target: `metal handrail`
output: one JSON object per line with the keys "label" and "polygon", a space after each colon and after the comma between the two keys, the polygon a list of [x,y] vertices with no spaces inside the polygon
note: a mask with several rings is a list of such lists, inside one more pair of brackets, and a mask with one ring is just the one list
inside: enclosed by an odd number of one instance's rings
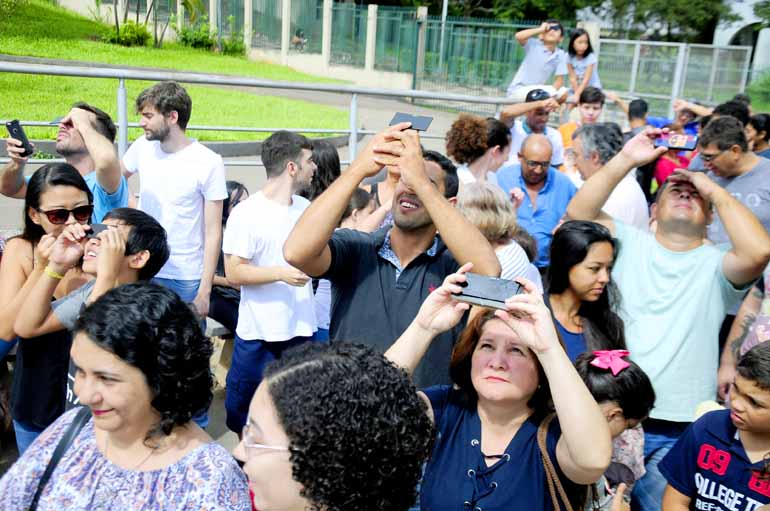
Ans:
{"label": "metal handrail", "polygon": [[[498,111],[502,105],[510,103],[510,99],[503,97],[470,96],[451,93],[438,93],[408,89],[391,89],[371,88],[334,84],[325,84],[276,81],[236,76],[174,71],[164,71],[105,67],[75,66],[63,61],[59,64],[23,62],[0,60],[0,72],[95,78],[113,78],[119,80],[117,99],[118,153],[122,157],[128,146],[127,92],[125,86],[125,80],[164,81],[176,81],[186,83],[294,90],[350,94],[349,129],[330,132],[349,133],[349,149],[351,158],[355,158],[358,135],[367,133],[357,127],[358,95],[400,98],[411,98],[497,105]],[[268,129],[233,128],[229,131],[268,131]],[[309,130],[296,129],[291,131],[314,132]],[[424,138],[444,138],[428,135]],[[201,130],[210,128],[196,127]]]}

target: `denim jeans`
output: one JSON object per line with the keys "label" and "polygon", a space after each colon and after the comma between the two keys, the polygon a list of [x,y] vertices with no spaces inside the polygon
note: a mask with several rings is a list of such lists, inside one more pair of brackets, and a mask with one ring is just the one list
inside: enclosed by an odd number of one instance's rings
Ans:
{"label": "denim jeans", "polygon": [[11,351],[18,341],[18,338],[14,338],[10,341],[6,341],[5,339],[0,339],[0,362],[2,362],[10,351]]}
{"label": "denim jeans", "polygon": [[24,424],[13,419],[14,430],[17,444],[17,448],[20,456],[25,452],[34,441],[45,429],[40,429],[34,426]]}
{"label": "denim jeans", "polygon": [[670,450],[689,424],[684,422],[675,422],[652,419],[644,422],[644,453],[646,474],[635,484],[632,493],[632,509],[638,511],[661,511],[662,499],[667,482],[665,478],[658,469],[658,465]]}

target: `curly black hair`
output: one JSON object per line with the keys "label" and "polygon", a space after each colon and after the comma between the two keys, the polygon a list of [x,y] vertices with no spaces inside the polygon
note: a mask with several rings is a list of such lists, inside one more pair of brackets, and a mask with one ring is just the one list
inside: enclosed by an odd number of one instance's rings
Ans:
{"label": "curly black hair", "polygon": [[335,511],[359,509],[384,509],[396,511],[409,509],[416,502],[416,488],[423,464],[432,450],[433,426],[426,412],[426,407],[406,373],[368,347],[342,342],[330,344],[308,343],[289,351],[280,359],[270,364],[265,371],[265,380],[279,418],[289,438],[294,479],[303,486],[302,495],[316,510]]}
{"label": "curly black hair", "polygon": [[175,426],[188,424],[193,416],[208,409],[212,399],[212,378],[209,362],[213,350],[210,341],[205,336],[193,311],[172,290],[147,282],[137,282],[112,289],[100,297],[83,311],[76,324],[75,333],[83,333],[95,344],[142,371],[153,396],[151,404],[161,416],[160,422],[147,434],[146,443],[156,436],[169,435]]}

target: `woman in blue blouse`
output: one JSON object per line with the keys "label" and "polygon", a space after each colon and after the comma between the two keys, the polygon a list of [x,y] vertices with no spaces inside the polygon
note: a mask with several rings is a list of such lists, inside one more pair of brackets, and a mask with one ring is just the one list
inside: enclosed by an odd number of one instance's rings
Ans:
{"label": "woman in blue blouse", "polygon": [[[547,450],[562,484],[569,494],[576,484],[593,484],[602,474],[610,462],[611,442],[607,422],[568,358],[558,339],[549,311],[531,282],[521,279],[526,291],[507,300],[505,311],[482,310],[471,320],[455,346],[449,370],[455,386],[432,387],[420,393],[436,426],[438,435],[432,456],[426,467],[421,487],[420,505],[422,510],[460,510],[483,511],[508,510],[554,510],[537,441],[537,429],[553,403],[558,419],[551,422],[546,439]],[[449,276],[441,287],[429,295],[412,324],[388,351],[385,356],[411,374],[434,337],[456,325],[469,305],[452,300],[452,293],[459,292],[471,265],[467,264],[457,273]]]}

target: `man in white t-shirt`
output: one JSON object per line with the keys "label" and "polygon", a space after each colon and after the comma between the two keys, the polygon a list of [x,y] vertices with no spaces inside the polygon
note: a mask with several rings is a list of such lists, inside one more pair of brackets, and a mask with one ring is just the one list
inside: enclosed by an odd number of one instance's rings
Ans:
{"label": "man in white t-shirt", "polygon": [[559,131],[547,125],[551,113],[559,108],[559,102],[542,89],[533,89],[526,96],[526,102],[506,106],[501,113],[500,120],[511,129],[511,142],[509,156],[504,166],[519,164],[518,157],[523,141],[531,134],[543,134],[550,140],[552,148],[551,166],[558,168],[564,163],[563,147],[562,138]]}
{"label": "man in white t-shirt", "polygon": [[123,172],[127,177],[138,172],[140,177],[140,195],[139,208],[156,219],[167,231],[171,257],[153,280],[175,291],[185,302],[192,303],[201,317],[207,317],[214,274],[221,248],[223,199],[227,197],[224,163],[221,157],[195,140],[188,138],[185,132],[191,113],[192,101],[185,89],[175,82],[161,82],[141,92],[136,101],[136,108],[141,117],[140,124],[145,134],[133,143],[123,157]]}
{"label": "man in white t-shirt", "polygon": [[229,216],[224,237],[225,270],[228,281],[241,287],[241,295],[235,341],[230,369],[227,376],[225,405],[227,427],[239,434],[247,421],[249,404],[261,380],[265,365],[281,356],[285,350],[308,341],[317,329],[312,286],[308,275],[286,263],[283,254],[283,245],[299,218],[310,203],[298,194],[309,187],[316,167],[312,159],[312,144],[305,136],[284,131],[278,131],[269,137],[262,146],[262,161],[266,168],[267,181],[263,188],[236,206]]}
{"label": "man in white t-shirt", "polygon": [[[623,146],[623,135],[619,126],[614,123],[600,123],[580,126],[573,134],[572,147],[575,154],[575,164],[583,181],[588,179],[597,172],[616,155],[620,152]],[[625,176],[612,191],[602,209],[610,216],[645,232],[649,229],[649,213],[646,197],[634,176],[632,172]]]}

